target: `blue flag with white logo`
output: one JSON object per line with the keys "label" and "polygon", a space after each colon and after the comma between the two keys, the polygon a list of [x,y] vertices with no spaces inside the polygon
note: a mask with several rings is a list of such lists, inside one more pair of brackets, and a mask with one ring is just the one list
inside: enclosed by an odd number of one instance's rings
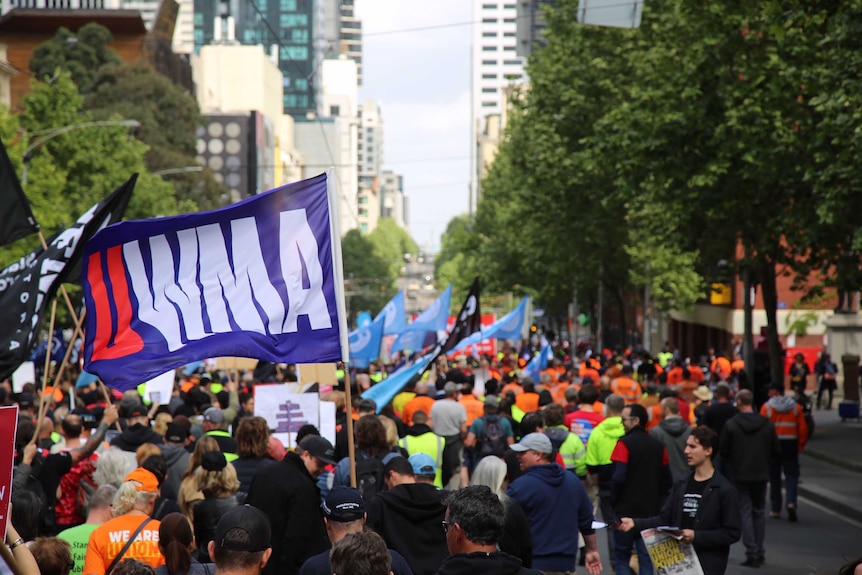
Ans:
{"label": "blue flag with white logo", "polygon": [[406,327],[406,322],[404,293],[402,289],[384,307],[374,320],[384,317],[383,335],[396,335],[402,333]]}
{"label": "blue flag with white logo", "polygon": [[516,308],[486,328],[482,328],[480,332],[475,333],[463,340],[455,347],[453,351],[457,351],[466,347],[477,344],[492,338],[499,339],[520,340],[526,309],[527,297],[524,297]]}
{"label": "blue flag with white logo", "polygon": [[406,327],[406,331],[423,331],[442,332],[446,331],[452,291],[451,283],[438,298],[412,322]]}
{"label": "blue flag with white logo", "polygon": [[378,315],[378,318],[365,327],[360,328],[350,333],[348,339],[351,363],[356,367],[362,368],[367,367],[369,362],[377,359],[379,355],[380,347],[383,335],[384,317]]}
{"label": "blue flag with white logo", "polygon": [[386,379],[370,388],[362,394],[362,398],[374,400],[377,406],[377,413],[390,402],[413,377],[424,372],[427,367],[437,355],[438,350],[436,349],[418,359],[412,365],[403,367],[399,370],[389,375]]}
{"label": "blue flag with white logo", "polygon": [[97,234],[85,246],[83,280],[87,316],[84,353],[85,369],[116,389],[127,390],[168,370],[208,357],[234,356],[289,363],[315,363],[347,360],[347,335],[339,238],[336,228],[335,200],[328,189],[326,174],[260,194],[219,210],[111,225]]}
{"label": "blue flag with white logo", "polygon": [[531,377],[534,382],[538,384],[541,371],[547,369],[550,360],[553,355],[552,349],[550,343],[546,341],[543,336],[543,346],[539,354],[535,355],[530,361],[525,368],[525,373]]}

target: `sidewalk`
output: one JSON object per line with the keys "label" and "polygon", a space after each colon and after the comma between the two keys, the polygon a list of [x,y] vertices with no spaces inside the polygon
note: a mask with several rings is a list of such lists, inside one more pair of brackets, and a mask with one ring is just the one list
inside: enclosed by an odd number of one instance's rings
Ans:
{"label": "sidewalk", "polygon": [[815,432],[800,458],[802,483],[798,486],[800,495],[862,523],[862,496],[859,486],[862,475],[862,423],[851,421],[842,422],[837,413],[837,400],[833,410],[814,410]]}

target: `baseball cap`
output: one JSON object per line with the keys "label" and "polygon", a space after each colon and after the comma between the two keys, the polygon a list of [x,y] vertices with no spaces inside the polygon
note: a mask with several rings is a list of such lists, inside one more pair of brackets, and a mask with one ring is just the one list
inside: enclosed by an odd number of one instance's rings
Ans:
{"label": "baseball cap", "polygon": [[128,418],[138,417],[142,416],[147,415],[148,411],[146,407],[141,402],[136,404],[130,405],[125,407],[125,417]]}
{"label": "baseball cap", "polygon": [[182,424],[171,422],[173,423],[168,424],[166,431],[165,438],[168,442],[175,443],[184,443],[189,435],[188,431]]}
{"label": "baseball cap", "polygon": [[210,407],[204,411],[203,416],[203,421],[209,422],[218,425],[222,425],[225,421],[224,415],[220,409],[216,407]]}
{"label": "baseball cap", "polygon": [[34,407],[34,397],[32,393],[25,392],[18,395],[18,399],[17,401],[20,407],[24,408],[29,407]]}
{"label": "baseball cap", "polygon": [[[270,547],[271,533],[270,522],[267,516],[257,508],[247,505],[240,505],[232,508],[223,515],[217,524],[215,536],[213,540],[217,547],[228,550],[246,552],[258,552],[263,551]],[[244,538],[236,531],[241,531],[245,533]]]}
{"label": "baseball cap", "polygon": [[519,443],[511,445],[511,449],[518,452],[533,451],[548,454],[553,453],[553,447],[551,441],[544,433],[534,432],[523,437]]}
{"label": "baseball cap", "polygon": [[357,489],[349,487],[337,487],[330,491],[321,506],[324,515],[331,520],[338,522],[350,522],[364,518],[365,510],[364,503],[361,494]]}
{"label": "baseball cap", "polygon": [[450,381],[444,384],[444,392],[446,396],[450,396],[454,394],[460,390],[460,385],[454,382]]}
{"label": "baseball cap", "polygon": [[410,456],[408,460],[412,466],[415,475],[432,475],[436,474],[436,464],[434,459],[426,453],[417,453]]}
{"label": "baseball cap", "polygon": [[135,487],[137,491],[144,492],[157,493],[159,489],[159,485],[158,480],[154,474],[150,471],[141,467],[138,467],[127,475],[123,481],[133,481],[137,483]]}
{"label": "baseball cap", "polygon": [[318,459],[327,464],[336,464],[335,452],[331,443],[323,437],[311,435],[303,439],[299,444],[303,451],[307,451]]}

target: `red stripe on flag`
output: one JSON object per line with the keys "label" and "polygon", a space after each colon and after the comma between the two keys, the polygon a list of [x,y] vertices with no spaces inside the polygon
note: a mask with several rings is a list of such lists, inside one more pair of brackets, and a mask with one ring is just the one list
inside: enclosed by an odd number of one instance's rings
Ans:
{"label": "red stripe on flag", "polygon": [[[122,255],[122,246],[115,246],[107,249],[107,270],[111,281],[113,298],[117,312],[117,327],[113,345],[108,346],[112,327],[106,287],[103,280],[100,262],[98,268],[98,282],[93,281],[90,271],[94,269],[93,258],[98,261],[98,254],[93,254],[88,269],[88,279],[91,284],[91,292],[97,308],[97,318],[104,317],[108,319],[108,323],[97,321],[92,360],[118,359],[141,351],[144,346],[142,337],[130,326],[133,313]],[[99,296],[104,296],[103,302],[99,300]]]}

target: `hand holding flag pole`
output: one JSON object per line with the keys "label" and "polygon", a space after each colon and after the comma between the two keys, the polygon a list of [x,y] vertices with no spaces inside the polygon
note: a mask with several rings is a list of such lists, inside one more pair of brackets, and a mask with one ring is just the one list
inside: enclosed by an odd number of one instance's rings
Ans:
{"label": "hand holding flag pole", "polygon": [[56,314],[57,302],[55,298],[52,303],[52,308],[50,322],[49,335],[47,343],[45,365],[42,380],[38,418],[34,434],[30,441],[31,444],[36,444],[41,430],[42,420],[47,411],[47,403],[45,395],[51,360],[51,349],[53,341],[53,337]]}

